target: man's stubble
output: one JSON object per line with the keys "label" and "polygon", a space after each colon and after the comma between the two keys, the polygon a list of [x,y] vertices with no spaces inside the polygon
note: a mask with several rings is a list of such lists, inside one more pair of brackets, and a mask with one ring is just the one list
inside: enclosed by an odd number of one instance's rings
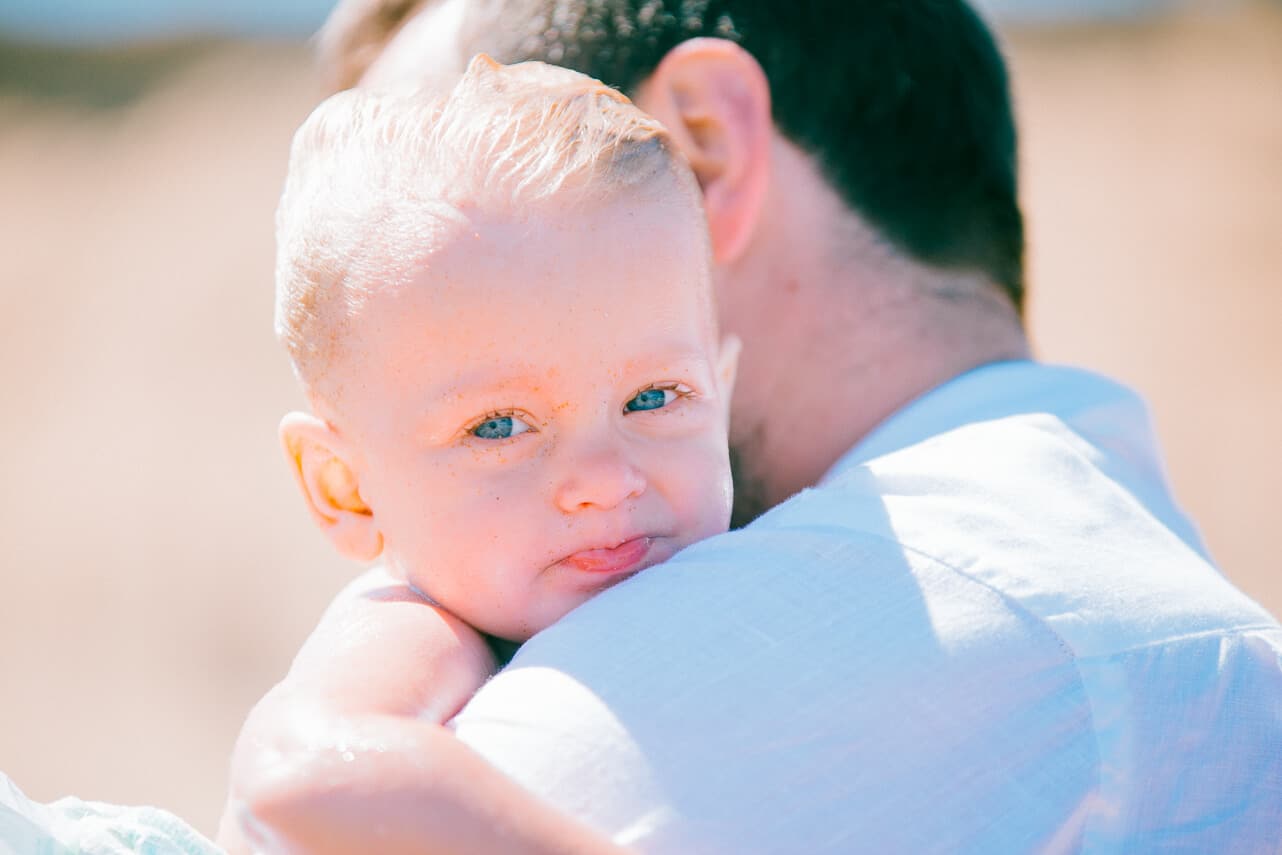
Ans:
{"label": "man's stubble", "polygon": [[729,448],[729,456],[734,492],[730,525],[731,530],[741,528],[754,520],[770,508],[766,495],[764,482],[756,473],[756,469],[750,461],[755,459],[752,453],[752,447],[759,444],[749,440],[742,443],[731,444]]}

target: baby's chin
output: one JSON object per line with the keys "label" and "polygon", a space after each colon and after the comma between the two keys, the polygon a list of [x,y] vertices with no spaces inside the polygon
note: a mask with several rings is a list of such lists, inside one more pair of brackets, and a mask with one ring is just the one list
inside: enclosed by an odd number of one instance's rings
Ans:
{"label": "baby's chin", "polygon": [[471,624],[497,644],[510,646],[513,651],[535,635],[556,624],[572,612],[599,595],[667,561],[686,546],[727,530],[723,524],[717,525],[705,519],[698,522],[699,531],[638,537],[608,549],[591,549],[565,557],[544,568],[538,575],[535,587],[521,614],[473,611]]}
{"label": "baby's chin", "polygon": [[647,569],[665,560],[676,550],[664,550],[662,556],[656,556],[654,560],[621,573],[612,574],[593,581],[590,586],[579,586],[576,590],[559,592],[556,596],[536,605],[519,623],[513,625],[510,620],[492,623],[484,633],[502,643],[518,647],[539,633],[553,626],[580,607],[605,591],[630,579]]}
{"label": "baby's chin", "polygon": [[519,647],[536,635],[557,624],[568,615],[609,587],[625,580],[621,578],[598,590],[583,594],[571,601],[561,602],[538,609],[514,626],[507,621],[501,625],[495,624],[492,632],[485,632],[501,642]]}

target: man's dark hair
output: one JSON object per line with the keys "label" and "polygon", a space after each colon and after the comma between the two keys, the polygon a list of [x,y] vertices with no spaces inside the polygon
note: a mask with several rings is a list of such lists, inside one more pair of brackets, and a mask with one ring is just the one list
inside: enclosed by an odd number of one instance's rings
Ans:
{"label": "man's dark hair", "polygon": [[851,208],[901,251],[922,262],[947,269],[979,271],[994,279],[1020,308],[1023,295],[1023,226],[1017,200],[1016,138],[1004,61],[988,28],[962,0],[525,0],[503,4],[499,27],[464,35],[467,50],[485,50],[504,63],[538,60],[573,68],[633,95],[670,49],[691,37],[721,37],[738,43],[759,61],[771,86],[774,120],[781,133],[815,158],[825,177]]}

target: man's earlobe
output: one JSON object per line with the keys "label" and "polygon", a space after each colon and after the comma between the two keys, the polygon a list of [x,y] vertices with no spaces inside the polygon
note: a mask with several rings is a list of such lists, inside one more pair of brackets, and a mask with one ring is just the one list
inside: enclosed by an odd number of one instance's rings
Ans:
{"label": "man's earlobe", "polygon": [[638,93],[637,104],[665,125],[693,169],[703,191],[715,261],[721,264],[733,262],[744,252],[758,223],[770,177],[770,159],[774,132],[769,85],[759,62],[739,45],[724,39],[696,38],[677,45],[665,57]]}
{"label": "man's earlobe", "polygon": [[358,478],[345,453],[341,439],[330,425],[312,415],[295,412],[285,416],[280,424],[279,433],[291,470],[315,521],[344,556],[360,561],[372,561],[382,553],[383,540],[372,511],[361,495]]}

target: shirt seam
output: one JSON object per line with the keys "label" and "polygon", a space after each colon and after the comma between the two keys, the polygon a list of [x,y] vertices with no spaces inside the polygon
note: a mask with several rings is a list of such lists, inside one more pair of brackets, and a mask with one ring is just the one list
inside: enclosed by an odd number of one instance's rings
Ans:
{"label": "shirt seam", "polygon": [[835,532],[856,532],[890,545],[910,552],[976,584],[994,594],[1013,611],[1025,617],[1032,623],[1041,627],[1054,638],[1057,644],[1074,665],[1081,659],[1064,638],[1043,618],[1037,615],[1015,598],[990,583],[956,567],[950,563],[932,554],[912,545],[880,533],[861,528],[848,528],[837,526],[801,526],[799,530],[820,530],[829,529]]}
{"label": "shirt seam", "polygon": [[[1100,743],[1094,700],[1087,688],[1082,669],[1083,660],[1061,634],[1044,618],[1036,614],[1024,604],[1006,592],[985,581],[909,544],[901,543],[901,547],[993,593],[1010,609],[1040,627],[1054,639],[1071,664],[1079,692],[1084,700],[1089,721],[1091,744],[1093,752],[1091,796],[1097,796],[1101,792],[1103,755]],[[1082,819],[1079,853],[1087,837],[1088,828],[1092,825],[1090,812]],[[890,542],[894,541],[881,535],[874,535]]]}
{"label": "shirt seam", "polygon": [[[985,580],[919,548],[879,533],[860,529],[852,529],[865,535],[909,552],[979,586],[997,596],[1008,609],[1040,627],[1051,636],[1069,660],[1089,717],[1091,741],[1095,761],[1092,765],[1093,793],[1100,793],[1103,756],[1099,738],[1094,700],[1087,689],[1082,667],[1088,664],[1095,664],[1113,657],[1123,656],[1141,651],[1218,635],[1223,638],[1237,638],[1253,632],[1280,630],[1279,625],[1271,623],[1255,623],[1235,627],[1230,630],[1210,629],[1160,639],[1090,656],[1080,656],[1062,635],[1044,618],[1038,615],[1016,598]],[[1092,824],[1089,814],[1082,825],[1083,836]]]}
{"label": "shirt seam", "polygon": [[1262,631],[1279,631],[1282,627],[1269,623],[1259,623],[1237,626],[1228,629],[1222,628],[1191,632],[1133,645],[1104,653],[1076,657],[1077,662],[1093,663],[1113,657],[1120,656],[1170,645],[1174,645],[1209,637],[1218,636],[1222,638],[1236,638],[1251,633]]}
{"label": "shirt seam", "polygon": [[855,528],[846,531],[858,531],[865,535],[909,552],[977,585],[995,595],[1008,609],[1041,628],[1053,638],[1072,666],[1077,686],[1085,702],[1089,720],[1094,759],[1092,766],[1093,793],[1098,793],[1101,786],[1102,751],[1099,742],[1097,720],[1093,700],[1087,689],[1080,665],[1085,661],[1091,661],[1093,657],[1082,658],[1049,623],[1015,598],[986,581],[956,567],[950,563],[909,544],[876,532]]}

